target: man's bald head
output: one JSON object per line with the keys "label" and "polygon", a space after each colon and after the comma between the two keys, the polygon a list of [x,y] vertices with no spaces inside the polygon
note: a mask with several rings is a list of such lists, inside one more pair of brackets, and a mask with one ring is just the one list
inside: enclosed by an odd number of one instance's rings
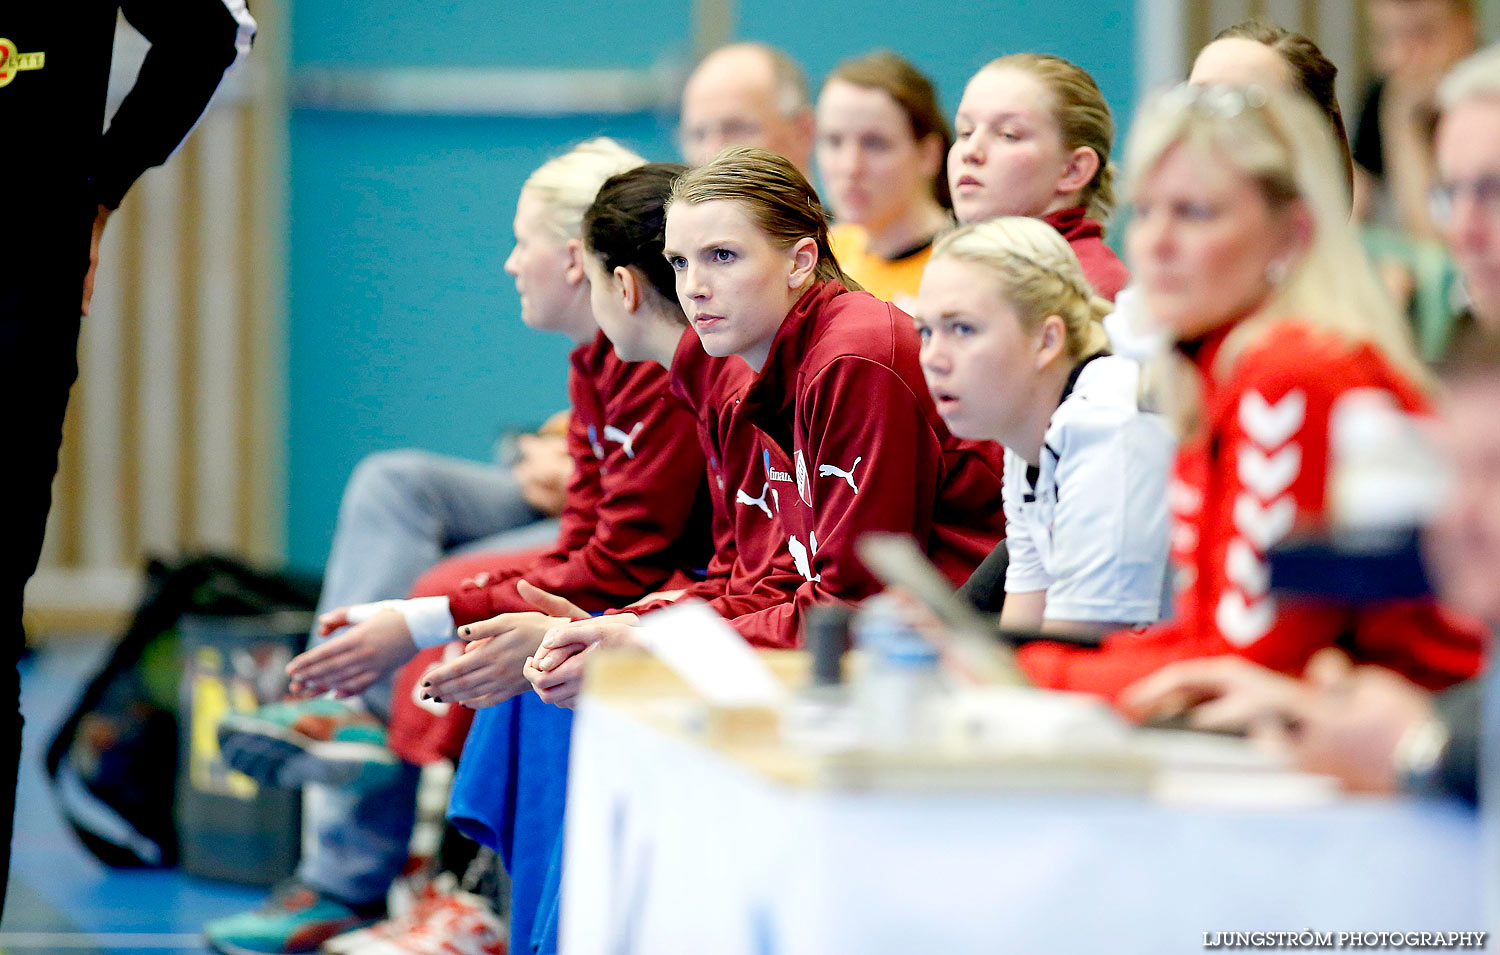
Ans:
{"label": "man's bald head", "polygon": [[682,96],[680,147],[687,162],[696,166],[709,160],[725,145],[742,145],[763,147],[780,154],[808,173],[813,139],[813,120],[808,83],[802,69],[783,52],[760,43],[739,43],[720,47],[704,58],[689,78]]}

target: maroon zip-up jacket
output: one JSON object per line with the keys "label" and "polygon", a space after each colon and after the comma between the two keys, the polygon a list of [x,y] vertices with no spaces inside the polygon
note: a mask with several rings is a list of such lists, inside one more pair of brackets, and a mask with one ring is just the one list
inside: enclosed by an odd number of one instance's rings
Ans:
{"label": "maroon zip-up jacket", "polygon": [[791,601],[737,615],[729,622],[756,645],[794,645],[800,642],[801,616],[812,603],[861,600],[880,589],[853,552],[856,538],[868,531],[904,532],[915,536],[939,570],[958,586],[1003,537],[1001,446],[992,442],[963,441],[952,436],[936,412],[918,363],[919,341],[910,318],[894,306],[863,292],[850,292],[834,281],[811,287],[787,315],[773,341],[766,365],[751,383],[740,406],[758,431],[765,490],[786,534],[787,549],[803,581]]}
{"label": "maroon zip-up jacket", "polygon": [[[777,517],[763,465],[760,434],[744,411],[743,399],[755,375],[740,357],[716,358],[705,353],[696,333],[688,329],[680,340],[671,369],[671,389],[697,413],[699,439],[710,468],[710,489],[714,496],[715,554],[706,579],[687,588],[682,596],[705,600],[724,617],[732,618],[790,602],[803,581],[785,544],[786,533]],[[756,646],[789,647],[798,642],[795,632],[756,632],[747,635]],[[668,604],[662,601],[627,609],[641,615]]]}
{"label": "maroon zip-up jacket", "polygon": [[710,510],[704,457],[696,438],[692,412],[670,392],[667,371],[655,363],[623,363],[615,354],[603,333],[571,353],[568,385],[571,407],[568,443],[575,469],[568,488],[556,548],[524,573],[481,574],[467,581],[450,598],[450,610],[458,626],[502,613],[535,609],[515,589],[520,578],[593,612],[628,604],[662,585],[678,569],[704,568],[710,554]]}
{"label": "maroon zip-up jacket", "polygon": [[1056,211],[1041,218],[1051,225],[1067,240],[1078,259],[1084,275],[1099,295],[1112,302],[1129,281],[1129,273],[1126,266],[1105,243],[1102,237],[1103,228],[1097,221],[1087,218],[1085,207],[1079,206]]}

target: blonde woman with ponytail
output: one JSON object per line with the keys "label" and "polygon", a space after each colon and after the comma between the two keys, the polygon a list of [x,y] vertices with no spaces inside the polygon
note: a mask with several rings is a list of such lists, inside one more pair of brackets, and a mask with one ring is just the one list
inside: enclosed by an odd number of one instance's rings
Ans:
{"label": "blonde woman with ponytail", "polygon": [[946,163],[954,212],[960,224],[971,224],[1003,216],[1028,216],[1042,219],[1068,238],[1090,284],[1111,302],[1130,279],[1125,266],[1103,240],[1103,221],[1110,216],[1115,202],[1111,154],[1114,126],[1110,110],[1096,82],[1087,71],[1063,58],[1046,54],[1020,53],[996,59],[979,70],[967,83],[955,118],[955,139]]}
{"label": "blonde woman with ponytail", "polygon": [[915,322],[920,339],[922,368],[940,415],[957,437],[995,440],[1006,446],[1003,494],[1009,558],[1001,623],[1006,630],[1098,631],[1156,621],[1162,614],[1167,551],[1166,482],[1175,443],[1166,421],[1137,407],[1140,369],[1133,360],[1109,355],[1101,320],[1111,307],[1086,281],[1074,251],[1057,231],[1036,218],[1005,217],[961,228],[939,240],[922,281]]}

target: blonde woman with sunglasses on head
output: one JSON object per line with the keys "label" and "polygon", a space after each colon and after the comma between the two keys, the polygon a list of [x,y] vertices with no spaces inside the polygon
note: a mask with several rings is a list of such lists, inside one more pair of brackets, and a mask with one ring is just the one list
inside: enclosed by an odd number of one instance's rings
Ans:
{"label": "blonde woman with sunglasses on head", "polygon": [[1174,619],[1141,633],[1117,632],[1097,652],[1037,643],[1022,650],[1022,663],[1039,685],[1115,695],[1131,682],[1174,660],[1236,653],[1276,670],[1299,674],[1315,651],[1341,640],[1357,661],[1383,665],[1433,689],[1472,676],[1480,660],[1477,634],[1448,620],[1429,600],[1390,602],[1357,612],[1333,606],[1285,603],[1270,594],[1266,552],[1293,531],[1326,529],[1333,422],[1347,405],[1372,400],[1409,413],[1427,411],[1426,377],[1405,329],[1362,253],[1346,212],[1341,164],[1324,119],[1308,101],[1258,87],[1182,86],[1149,103],[1136,121],[1127,160],[1134,211],[1126,246],[1145,305],[1176,341],[1184,369],[1178,413],[1185,433],[1168,498],[1173,515],[1172,551],[1179,585]]}

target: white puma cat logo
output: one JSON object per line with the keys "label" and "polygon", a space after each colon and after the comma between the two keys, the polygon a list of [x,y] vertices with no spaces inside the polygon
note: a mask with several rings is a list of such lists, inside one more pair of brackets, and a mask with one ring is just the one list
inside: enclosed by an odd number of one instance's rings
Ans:
{"label": "white puma cat logo", "polygon": [[609,441],[620,443],[627,457],[632,459],[636,456],[632,443],[643,427],[644,421],[638,421],[628,434],[612,425],[606,425],[603,430],[604,438]]}
{"label": "white puma cat logo", "polygon": [[847,471],[830,464],[819,464],[818,473],[819,477],[836,476],[846,481],[854,492],[858,494],[858,488],[853,477],[853,473],[862,460],[862,456],[856,458],[851,466]]}
{"label": "white puma cat logo", "polygon": [[806,546],[794,535],[789,535],[788,542],[788,547],[797,570],[810,582],[820,582],[821,574],[813,575],[811,565],[811,557],[816,555],[818,547],[815,532],[810,532],[809,537],[811,549]]}
{"label": "white puma cat logo", "polygon": [[768,480],[763,486],[762,493],[758,498],[752,497],[742,488],[737,490],[736,499],[737,504],[755,506],[765,513],[769,519],[774,515],[766,501],[771,486]]}

